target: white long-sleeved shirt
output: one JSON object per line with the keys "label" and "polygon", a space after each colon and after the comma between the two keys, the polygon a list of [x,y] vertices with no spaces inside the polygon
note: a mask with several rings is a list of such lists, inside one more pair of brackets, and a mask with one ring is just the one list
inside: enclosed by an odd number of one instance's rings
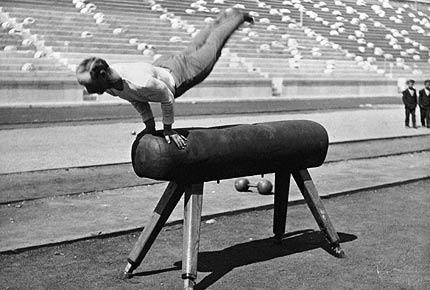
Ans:
{"label": "white long-sleeved shirt", "polygon": [[124,63],[112,64],[111,67],[122,77],[124,86],[123,90],[109,89],[106,92],[114,96],[117,96],[130,102],[140,114],[144,122],[154,117],[150,106],[148,102],[156,102],[161,103],[162,117],[163,124],[169,125],[174,122],[174,80],[169,71],[163,68],[155,67],[150,64],[141,62],[143,63]]}

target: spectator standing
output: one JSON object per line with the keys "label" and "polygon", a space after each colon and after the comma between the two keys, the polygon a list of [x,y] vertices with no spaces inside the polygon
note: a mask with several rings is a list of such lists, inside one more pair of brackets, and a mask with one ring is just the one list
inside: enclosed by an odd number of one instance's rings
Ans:
{"label": "spectator standing", "polygon": [[405,106],[405,126],[409,128],[409,121],[411,115],[412,120],[413,128],[417,128],[416,123],[416,117],[415,112],[417,104],[417,95],[416,91],[414,87],[415,81],[411,79],[406,82],[407,88],[407,89],[402,92],[402,99],[403,103]]}
{"label": "spectator standing", "polygon": [[421,90],[419,92],[419,98],[418,102],[420,109],[421,124],[423,128],[424,127],[430,128],[430,80],[425,80],[424,85],[425,87]]}

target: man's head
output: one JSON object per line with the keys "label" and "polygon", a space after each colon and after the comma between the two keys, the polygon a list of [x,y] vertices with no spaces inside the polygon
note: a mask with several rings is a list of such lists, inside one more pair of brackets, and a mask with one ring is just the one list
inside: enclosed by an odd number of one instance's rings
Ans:
{"label": "man's head", "polygon": [[430,80],[425,80],[424,83],[425,88],[430,89]]}
{"label": "man's head", "polygon": [[412,89],[414,87],[415,81],[411,79],[406,82],[406,83],[408,87],[408,88]]}
{"label": "man's head", "polygon": [[78,82],[85,87],[87,91],[91,94],[95,93],[100,94],[104,93],[107,89],[112,88],[113,80],[111,74],[111,70],[109,66],[105,60],[100,58],[95,57],[91,57],[83,60],[76,68],[76,74]]}

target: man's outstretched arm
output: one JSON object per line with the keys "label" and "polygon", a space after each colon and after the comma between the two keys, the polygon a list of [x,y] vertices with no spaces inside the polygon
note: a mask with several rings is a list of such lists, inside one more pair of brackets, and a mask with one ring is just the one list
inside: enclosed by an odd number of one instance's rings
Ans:
{"label": "man's outstretched arm", "polygon": [[146,84],[144,93],[148,96],[148,100],[153,102],[157,102],[161,103],[162,117],[162,121],[164,125],[164,135],[167,143],[171,143],[172,139],[179,149],[184,149],[186,145],[186,138],[178,133],[172,129],[172,125],[174,122],[174,95],[166,85],[165,83],[155,78],[151,78]]}
{"label": "man's outstretched arm", "polygon": [[147,133],[154,134],[155,132],[155,123],[154,118],[150,106],[147,102],[143,102],[131,101],[130,102],[134,108],[138,111],[141,116],[143,121],[145,124],[145,130],[140,133],[147,134]]}

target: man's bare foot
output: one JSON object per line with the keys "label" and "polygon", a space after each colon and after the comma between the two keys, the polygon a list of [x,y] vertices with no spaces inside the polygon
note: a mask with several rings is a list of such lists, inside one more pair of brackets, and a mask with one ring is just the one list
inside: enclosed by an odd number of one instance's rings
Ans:
{"label": "man's bare foot", "polygon": [[248,12],[244,12],[244,18],[245,22],[248,22],[250,24],[254,24],[255,20],[254,19]]}
{"label": "man's bare foot", "polygon": [[247,12],[242,9],[230,7],[226,9],[224,13],[225,13],[226,17],[227,16],[234,14],[242,14],[244,18],[244,21],[250,24],[254,24],[254,18]]}

